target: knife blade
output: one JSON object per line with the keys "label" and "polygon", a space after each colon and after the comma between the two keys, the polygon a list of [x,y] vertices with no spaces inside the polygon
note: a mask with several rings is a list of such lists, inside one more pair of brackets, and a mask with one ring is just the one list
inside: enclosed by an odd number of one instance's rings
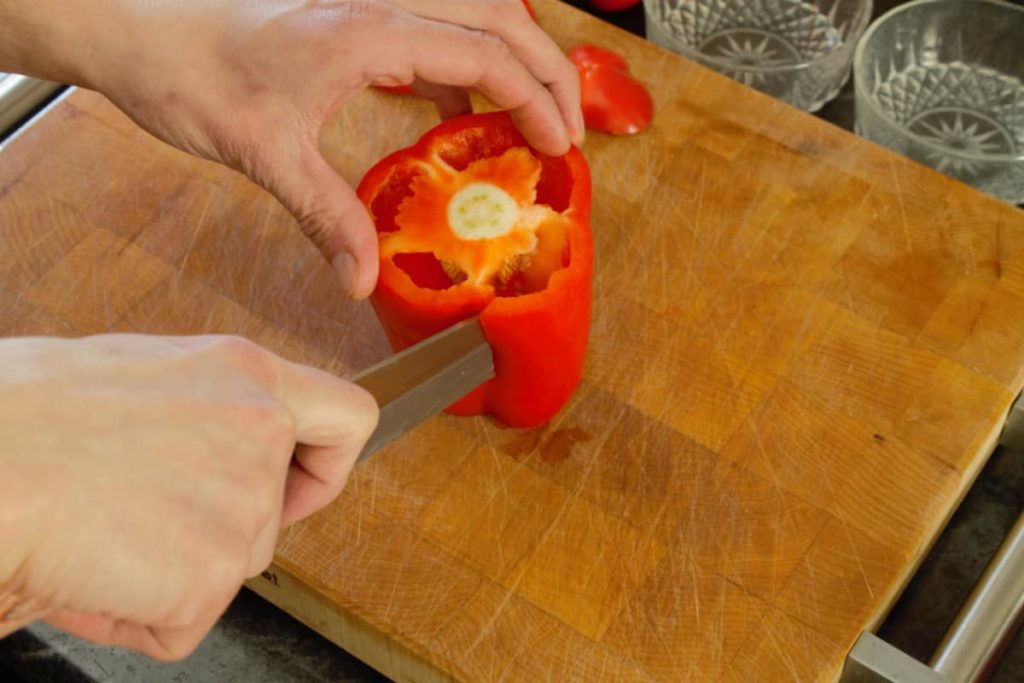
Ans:
{"label": "knife blade", "polygon": [[478,318],[472,318],[461,322],[358,373],[352,381],[368,391],[376,400],[380,409],[378,424],[356,461],[361,462],[401,436],[450,405],[495,375],[492,351],[484,335]]}

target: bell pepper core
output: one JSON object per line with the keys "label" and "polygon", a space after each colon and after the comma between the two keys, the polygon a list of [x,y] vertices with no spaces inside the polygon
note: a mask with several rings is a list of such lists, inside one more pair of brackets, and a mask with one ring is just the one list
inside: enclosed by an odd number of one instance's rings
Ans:
{"label": "bell pepper core", "polygon": [[590,172],[580,151],[574,148],[563,157],[547,157],[528,146],[506,113],[468,115],[449,120],[428,132],[417,144],[386,157],[366,173],[357,191],[377,225],[380,251],[380,275],[371,302],[395,350],[400,350],[476,314],[494,353],[496,377],[451,406],[448,411],[460,415],[488,413],[512,427],[535,427],[547,423],[570,398],[581,379],[589,331],[593,248],[589,222]]}

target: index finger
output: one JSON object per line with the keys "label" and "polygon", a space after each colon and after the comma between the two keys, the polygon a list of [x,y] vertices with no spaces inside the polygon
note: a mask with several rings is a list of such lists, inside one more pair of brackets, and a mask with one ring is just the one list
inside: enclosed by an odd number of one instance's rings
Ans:
{"label": "index finger", "polygon": [[567,128],[552,94],[527,68],[501,39],[490,33],[418,17],[409,17],[401,43],[404,53],[396,60],[394,54],[381,55],[380,63],[389,63],[401,68],[403,62],[419,79],[437,84],[476,88],[497,106],[508,111],[528,142],[542,152],[557,156],[567,152],[571,143]]}
{"label": "index finger", "polygon": [[378,415],[377,404],[369,392],[354,383],[319,369],[281,359],[277,397],[293,415],[297,442],[320,447],[334,447],[350,445],[361,449],[376,426]]}
{"label": "index finger", "polygon": [[494,34],[503,40],[534,77],[551,92],[572,140],[578,144],[582,142],[584,126],[580,101],[580,88],[578,71],[548,34],[531,18],[521,0],[398,0],[397,4],[409,12],[427,19],[451,23]]}
{"label": "index finger", "polygon": [[317,369],[281,360],[278,396],[293,417],[298,445],[286,478],[282,525],[286,525],[310,515],[329,503],[340,493],[360,452],[377,425],[378,407],[372,396],[358,385]]}

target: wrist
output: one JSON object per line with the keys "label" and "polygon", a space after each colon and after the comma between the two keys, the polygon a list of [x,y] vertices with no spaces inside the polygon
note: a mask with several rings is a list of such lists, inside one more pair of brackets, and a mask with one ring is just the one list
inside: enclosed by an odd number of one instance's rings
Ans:
{"label": "wrist", "polygon": [[109,15],[114,3],[89,2],[85,0],[0,0],[0,71],[10,71],[57,82],[94,88],[96,80],[95,71],[106,45],[105,37],[94,28],[100,20],[117,25]]}

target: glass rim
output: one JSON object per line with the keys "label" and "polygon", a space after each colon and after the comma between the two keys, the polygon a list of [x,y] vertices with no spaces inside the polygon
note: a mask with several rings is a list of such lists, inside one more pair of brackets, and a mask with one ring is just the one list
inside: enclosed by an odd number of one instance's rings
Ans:
{"label": "glass rim", "polygon": [[[730,72],[760,74],[782,74],[802,71],[834,59],[838,55],[854,51],[861,35],[869,25],[874,0],[855,0],[866,9],[855,25],[851,25],[849,35],[853,40],[844,40],[837,49],[809,60],[805,60],[791,64],[766,66],[746,65],[738,65],[721,61],[697,50],[688,45],[678,44],[677,48],[687,57],[703,63],[711,63],[722,69]],[[647,9],[658,0],[643,0],[646,16]],[[690,0],[697,3],[701,0]],[[844,0],[835,0],[839,2]]]}
{"label": "glass rim", "polygon": [[913,142],[935,151],[967,160],[992,163],[1015,162],[1024,160],[1024,148],[1018,154],[983,154],[967,152],[937,143],[912,131],[892,118],[879,104],[877,98],[865,92],[862,97],[856,97],[865,77],[860,74],[866,69],[863,54],[869,41],[879,27],[895,16],[922,6],[946,4],[952,5],[979,4],[990,5],[1004,10],[1008,9],[1020,13],[1024,18],[1024,8],[1003,0],[913,0],[891,9],[876,19],[868,28],[857,43],[854,54],[853,67],[855,98],[855,108],[863,101],[877,115],[883,120]]}

